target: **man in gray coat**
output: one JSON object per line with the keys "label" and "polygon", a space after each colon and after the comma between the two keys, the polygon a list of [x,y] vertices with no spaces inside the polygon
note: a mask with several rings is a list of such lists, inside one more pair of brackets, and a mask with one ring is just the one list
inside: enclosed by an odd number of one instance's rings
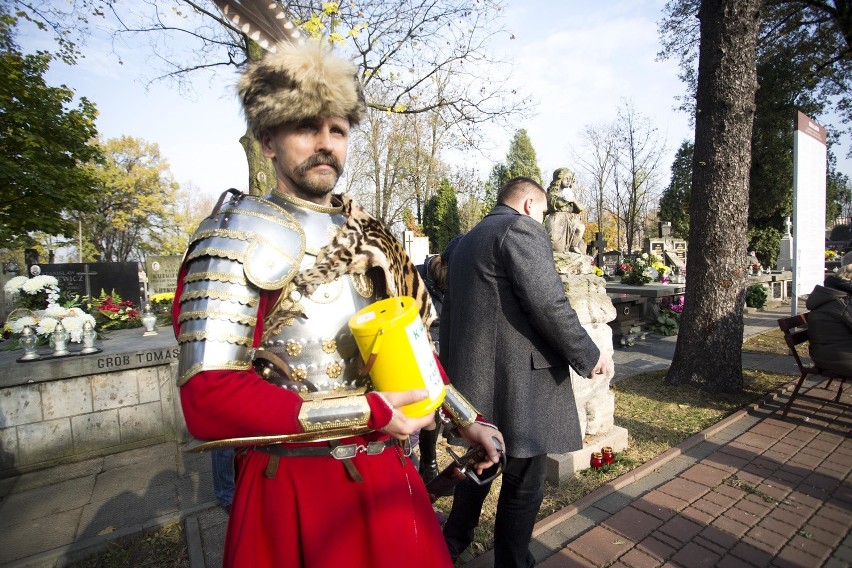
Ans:
{"label": "man in gray coat", "polygon": [[[555,266],[549,237],[542,223],[548,207],[546,191],[534,180],[521,177],[509,181],[499,191],[495,208],[459,242],[452,257],[440,328],[440,357],[454,384],[485,416],[489,416],[504,435],[507,459],[497,510],[495,529],[495,567],[533,566],[536,562],[528,549],[532,531],[543,498],[547,453],[562,453],[582,448],[580,425],[570,378],[569,365],[581,376],[601,375],[610,363],[581,326],[567,299]],[[485,497],[490,489],[467,480],[456,487],[452,510],[443,531],[454,560],[470,545]]]}

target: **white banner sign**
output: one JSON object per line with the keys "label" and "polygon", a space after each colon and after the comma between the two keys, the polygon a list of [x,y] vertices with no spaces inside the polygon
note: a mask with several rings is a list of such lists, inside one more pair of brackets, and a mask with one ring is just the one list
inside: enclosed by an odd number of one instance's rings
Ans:
{"label": "white banner sign", "polygon": [[793,290],[792,313],[796,314],[798,296],[810,294],[817,284],[823,284],[824,278],[825,255],[826,149],[826,130],[805,114],[797,111],[794,134],[793,239],[796,248],[793,263]]}

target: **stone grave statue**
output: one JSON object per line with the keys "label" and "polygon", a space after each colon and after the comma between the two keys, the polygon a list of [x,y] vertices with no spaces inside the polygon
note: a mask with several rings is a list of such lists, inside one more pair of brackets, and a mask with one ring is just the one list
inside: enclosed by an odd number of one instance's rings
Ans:
{"label": "stone grave statue", "polygon": [[[556,171],[551,188],[562,186],[558,194],[572,208],[554,209],[546,221],[546,227],[553,216],[570,215],[577,219],[557,220],[548,226],[554,248],[554,261],[567,296],[581,324],[602,352],[613,354],[612,328],[607,324],[616,318],[616,311],[606,291],[606,281],[593,273],[592,257],[585,254],[585,247],[559,247],[563,243],[568,244],[567,231],[554,235],[550,227],[566,229],[570,223],[571,231],[579,230],[579,242],[583,242],[583,225],[575,211],[576,201],[565,199],[560,191],[573,184],[573,175],[566,167]],[[549,456],[548,479],[555,482],[561,477],[589,467],[590,451],[600,451],[602,446],[612,446],[616,452],[627,447],[627,431],[614,425],[615,396],[609,386],[615,370],[611,368],[595,380],[581,377],[571,370],[571,377],[584,443],[583,449],[567,454]]]}
{"label": "stone grave statue", "polygon": [[553,179],[548,189],[548,210],[549,214],[545,222],[545,226],[551,239],[552,246],[555,252],[564,252],[568,251],[582,254],[586,254],[586,245],[583,237],[585,226],[579,216],[582,209],[573,192],[573,187],[575,179],[574,173],[568,168],[559,168],[554,172]]}

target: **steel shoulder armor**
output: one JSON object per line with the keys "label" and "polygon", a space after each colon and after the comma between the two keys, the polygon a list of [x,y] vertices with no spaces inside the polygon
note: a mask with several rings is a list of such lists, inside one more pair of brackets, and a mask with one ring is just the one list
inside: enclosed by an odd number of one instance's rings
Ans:
{"label": "steel shoulder armor", "polygon": [[198,372],[210,370],[247,370],[251,368],[255,328],[258,321],[258,304],[262,290],[280,290],[295,276],[305,252],[305,236],[299,224],[287,210],[265,199],[229,190],[231,197],[224,202],[225,193],[213,213],[203,221],[192,237],[184,261],[186,271],[179,300],[178,341],[181,348],[177,384],[182,385]]}

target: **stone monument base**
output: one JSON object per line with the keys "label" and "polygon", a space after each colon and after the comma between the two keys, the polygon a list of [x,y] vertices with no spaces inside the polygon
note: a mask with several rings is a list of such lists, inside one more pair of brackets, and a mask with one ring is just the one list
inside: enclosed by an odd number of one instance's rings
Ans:
{"label": "stone monument base", "polygon": [[608,433],[589,437],[580,450],[562,454],[548,454],[546,480],[551,483],[559,485],[561,479],[574,475],[583,470],[590,468],[591,452],[600,451],[603,446],[610,446],[616,454],[622,451],[628,447],[628,431],[624,428],[615,425]]}

